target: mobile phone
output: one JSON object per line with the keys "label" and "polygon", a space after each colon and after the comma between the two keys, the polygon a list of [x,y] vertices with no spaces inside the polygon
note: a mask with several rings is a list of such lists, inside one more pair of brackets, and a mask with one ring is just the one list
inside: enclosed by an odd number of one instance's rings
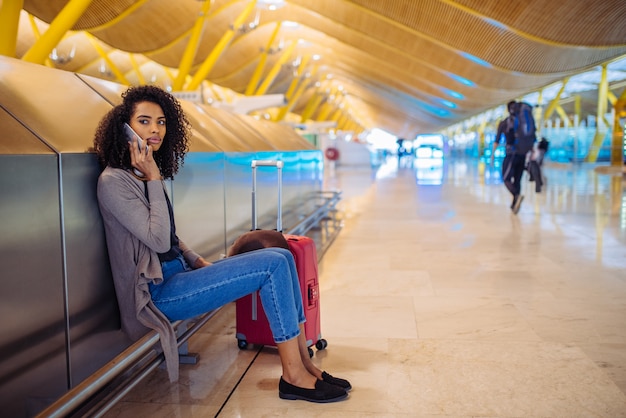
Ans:
{"label": "mobile phone", "polygon": [[137,141],[139,151],[143,151],[144,150],[142,138],[132,129],[128,123],[124,123],[124,128],[125,132],[128,142],[132,142],[133,137],[135,137]]}
{"label": "mobile phone", "polygon": [[[128,123],[124,123],[124,128],[127,139],[129,143],[132,143],[133,136],[137,141],[138,148],[140,151],[144,151],[143,141],[139,135],[132,129]],[[140,171],[135,168],[133,168],[133,172],[138,176],[140,177],[144,177],[144,174]]]}

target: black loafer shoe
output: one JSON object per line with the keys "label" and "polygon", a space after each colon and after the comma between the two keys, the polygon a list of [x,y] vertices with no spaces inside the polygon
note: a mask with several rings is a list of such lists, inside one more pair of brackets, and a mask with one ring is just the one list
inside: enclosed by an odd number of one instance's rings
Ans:
{"label": "black loafer shoe", "polygon": [[347,392],[343,389],[337,386],[325,382],[321,380],[317,380],[315,384],[315,389],[307,389],[298,387],[290,384],[281,377],[279,384],[279,396],[281,399],[294,400],[302,400],[319,403],[327,403],[340,401],[346,399],[348,396]]}
{"label": "black loafer shoe", "polygon": [[323,370],[322,375],[323,381],[338,386],[342,388],[346,391],[350,391],[352,388],[350,382],[344,379],[334,377],[326,372],[324,371]]}

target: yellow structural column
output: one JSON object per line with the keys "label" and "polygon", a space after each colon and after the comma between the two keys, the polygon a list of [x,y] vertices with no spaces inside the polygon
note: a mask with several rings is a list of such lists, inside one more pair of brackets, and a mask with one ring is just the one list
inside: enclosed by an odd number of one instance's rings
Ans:
{"label": "yellow structural column", "polygon": [[342,126],[338,126],[338,129],[346,131],[355,130],[358,125],[355,121],[351,116],[347,116]]}
{"label": "yellow structural column", "polygon": [[626,144],[626,88],[614,104],[614,118],[611,145],[611,166],[620,167],[624,165],[624,151]]}
{"label": "yellow structural column", "polygon": [[23,7],[23,0],[5,0],[1,2],[0,9],[0,55],[15,57],[16,51],[17,36],[20,13]]}
{"label": "yellow structural column", "polygon": [[338,122],[343,113],[343,109],[341,106],[337,108],[330,118],[330,121]]}
{"label": "yellow structural column", "polygon": [[350,119],[348,115],[344,114],[340,119],[337,124],[337,127],[335,127],[339,130],[348,130],[346,129],[349,125]]}
{"label": "yellow structural column", "polygon": [[177,91],[182,90],[185,80],[189,73],[200,41],[206,20],[208,16],[208,13],[212,4],[212,0],[204,0],[204,3],[200,12],[200,14],[196,20],[181,60],[176,78],[173,84],[173,90]]}
{"label": "yellow structural column", "polygon": [[479,143],[479,155],[483,156],[482,155],[484,151],[485,147],[485,132],[488,122],[486,115],[483,115],[483,117],[478,127]]}
{"label": "yellow structural column", "polygon": [[267,59],[270,50],[279,32],[283,22],[277,22],[276,26],[269,40],[265,49],[262,53],[258,64],[249,82],[245,92],[246,96],[253,95],[256,90],[264,69]]}
{"label": "yellow structural column", "polygon": [[189,84],[184,89],[189,91],[197,89],[213,68],[219,58],[233,39],[236,31],[245,21],[256,6],[256,0],[252,0],[237,18],[234,23],[232,28],[227,31],[216,45],[195,74]]}
{"label": "yellow structural column", "polygon": [[22,58],[25,61],[39,64],[43,64],[46,59],[52,50],[60,41],[63,37],[73,26],[78,20],[89,6],[93,0],[70,0],[57,16],[51,23],[48,29],[26,53]]}
{"label": "yellow structural column", "polygon": [[295,48],[298,43],[294,41],[287,47],[281,56],[274,65],[263,82],[259,87],[255,93],[255,95],[264,95],[271,85],[280,71],[283,64],[289,59]]}
{"label": "yellow structural column", "polygon": [[552,114],[556,109],[559,104],[559,101],[565,89],[567,84],[569,81],[569,77],[568,77],[563,80],[562,85],[560,89],[554,98],[549,104],[545,112],[544,113],[544,120],[546,120],[550,118]]}
{"label": "yellow structural column", "polygon": [[[280,121],[290,112],[301,97],[307,87],[308,77],[306,77],[301,79],[296,91],[293,94],[291,87],[287,90],[286,97],[288,101],[287,105],[281,107],[275,121]],[[313,76],[317,71],[318,66],[316,64],[311,71],[311,76]],[[291,86],[297,85],[298,78],[294,79],[296,83]]]}
{"label": "yellow structural column", "polygon": [[324,121],[328,119],[331,113],[335,108],[334,104],[335,103],[331,104],[330,99],[334,101],[336,96],[338,92],[338,87],[335,86],[326,91],[327,95],[326,99],[322,105],[318,114],[316,118],[317,121]]}
{"label": "yellow structural column", "polygon": [[129,59],[134,70],[137,75],[138,79],[140,85],[144,85],[146,84],[145,79],[137,62],[134,56],[134,54],[130,53],[129,54]]}
{"label": "yellow structural column", "polygon": [[346,125],[348,117],[346,113],[345,112],[341,114],[341,115],[337,121],[337,129],[341,129]]}
{"label": "yellow structural column", "polygon": [[[291,83],[284,96],[288,99],[293,97],[295,91],[299,84],[302,85],[302,83],[299,83],[305,72],[307,67],[311,56],[307,55],[302,58],[296,73],[296,77],[293,78]],[[309,76],[312,76],[315,71],[316,73],[316,65]]]}
{"label": "yellow structural column", "polygon": [[346,96],[340,95],[338,99],[336,100],[334,104],[334,108],[329,115],[328,120],[331,121],[337,122],[339,118],[343,112],[344,107],[345,107],[343,103]]}
{"label": "yellow structural column", "polygon": [[322,106],[318,115],[316,119],[318,121],[326,121],[332,111],[333,111],[334,108],[327,100]]}
{"label": "yellow structural column", "polygon": [[[28,14],[28,18],[31,29],[32,29],[33,37],[37,40],[41,38],[41,34],[38,27],[34,17],[30,14]],[[51,61],[49,57],[47,57],[44,62],[44,66],[45,65],[51,68],[55,68]]]}
{"label": "yellow structural column", "polygon": [[301,123],[305,123],[309,119],[310,119],[321,103],[323,99],[323,95],[317,92],[314,92],[301,115]]}
{"label": "yellow structural column", "polygon": [[87,33],[87,37],[98,53],[105,61],[109,66],[119,82],[128,86],[130,83],[128,80],[115,64],[110,58],[106,52],[95,38],[91,35]]}
{"label": "yellow structural column", "polygon": [[604,116],[607,110],[607,95],[608,89],[607,66],[606,64],[602,65],[601,79],[598,88],[598,98],[596,122],[596,131],[586,159],[587,162],[596,162],[599,154],[600,148],[604,139],[606,132],[605,128],[610,125],[606,121]]}
{"label": "yellow structural column", "polygon": [[564,125],[564,127],[569,127],[570,125],[569,118],[567,114],[563,108],[560,105],[556,107],[556,111],[560,117],[563,121]]}

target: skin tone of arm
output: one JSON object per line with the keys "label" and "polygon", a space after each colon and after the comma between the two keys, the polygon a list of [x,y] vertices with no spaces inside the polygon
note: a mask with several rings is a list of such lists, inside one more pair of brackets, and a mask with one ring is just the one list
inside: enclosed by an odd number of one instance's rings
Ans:
{"label": "skin tone of arm", "polygon": [[195,264],[191,267],[195,269],[196,269],[211,265],[212,264],[201,257],[200,257],[193,263]]}

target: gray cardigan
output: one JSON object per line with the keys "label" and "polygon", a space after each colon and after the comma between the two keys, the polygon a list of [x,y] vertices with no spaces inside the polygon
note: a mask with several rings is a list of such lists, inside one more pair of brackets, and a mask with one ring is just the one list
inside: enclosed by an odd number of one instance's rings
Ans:
{"label": "gray cardigan", "polygon": [[[145,335],[149,328],[156,330],[159,334],[170,380],[175,382],[178,378],[178,355],[175,332],[170,322],[156,307],[152,302],[148,287],[149,282],[159,283],[163,281],[161,266],[157,253],[162,253],[170,250],[170,221],[165,195],[166,191],[161,181],[140,181],[126,170],[107,167],[101,174],[98,180],[97,193],[100,211],[103,218],[111,268],[120,311],[122,329],[131,339],[136,340]],[[180,246],[188,263],[193,266],[199,255],[191,250],[181,241]],[[146,189],[149,199],[146,198]]]}

